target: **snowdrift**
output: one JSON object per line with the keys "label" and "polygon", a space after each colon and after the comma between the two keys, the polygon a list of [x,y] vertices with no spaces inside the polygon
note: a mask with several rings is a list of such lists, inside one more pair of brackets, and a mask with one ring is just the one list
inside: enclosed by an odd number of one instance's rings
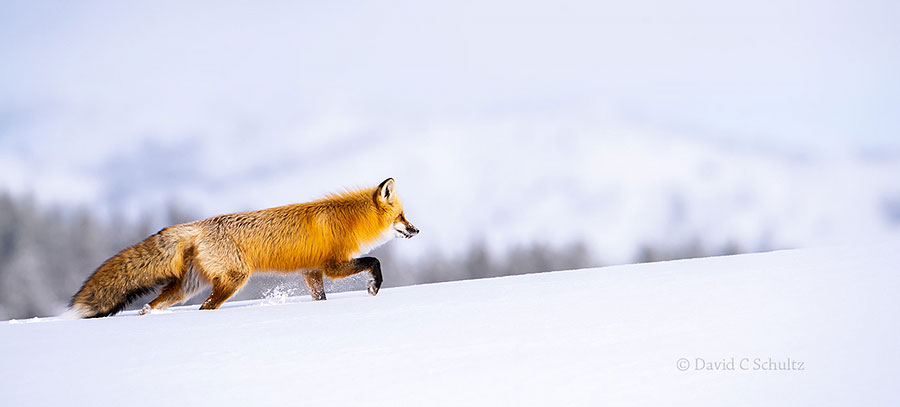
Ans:
{"label": "snowdrift", "polygon": [[[323,303],[296,296],[278,304],[265,300],[228,303],[217,312],[197,311],[190,307],[173,308],[172,312],[141,317],[128,313],[106,319],[67,321],[51,318],[0,322],[0,399],[3,405],[287,405],[606,405],[888,405],[900,403],[900,336],[900,303],[896,298],[900,244],[886,244],[881,247],[802,250],[579,270],[386,289],[373,298],[363,291],[333,294]],[[386,279],[403,270],[386,270]]]}

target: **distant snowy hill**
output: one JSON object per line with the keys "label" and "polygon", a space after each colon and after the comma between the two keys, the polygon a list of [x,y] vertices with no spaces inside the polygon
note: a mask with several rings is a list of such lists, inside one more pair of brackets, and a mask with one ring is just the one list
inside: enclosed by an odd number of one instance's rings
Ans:
{"label": "distant snowy hill", "polygon": [[10,156],[2,164],[8,171],[0,173],[0,185],[22,193],[32,191],[45,201],[83,204],[100,211],[161,211],[174,200],[198,217],[309,200],[348,186],[373,185],[389,176],[396,178],[409,217],[423,232],[420,237],[404,244],[399,256],[421,256],[437,248],[450,255],[481,239],[497,252],[538,241],[561,245],[584,240],[603,263],[631,262],[642,245],[677,251],[690,243],[707,248],[706,253],[765,250],[852,242],[862,238],[876,240],[900,235],[900,156],[874,159],[851,152],[812,151],[801,153],[768,145],[721,143],[689,133],[651,128],[595,111],[576,113],[401,123],[350,115],[299,120],[283,127],[263,128],[251,136],[240,128],[208,129],[184,139],[145,141],[136,136],[133,146],[117,142],[77,156],[42,150],[38,141],[22,141],[32,153]]}
{"label": "distant snowy hill", "polygon": [[231,406],[264,405],[605,405],[897,405],[900,401],[896,379],[900,373],[900,312],[895,292],[900,283],[900,243],[863,248],[811,249],[570,271],[385,289],[374,299],[363,292],[337,293],[324,302],[312,302],[306,297],[237,302],[210,313],[182,307],[168,313],[140,317],[131,314],[96,320],[62,321],[51,318],[0,323],[0,397],[5,405],[208,405]]}

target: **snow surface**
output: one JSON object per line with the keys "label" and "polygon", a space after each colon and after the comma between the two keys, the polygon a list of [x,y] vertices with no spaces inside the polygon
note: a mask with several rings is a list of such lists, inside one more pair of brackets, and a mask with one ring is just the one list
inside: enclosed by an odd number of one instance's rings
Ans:
{"label": "snow surface", "polygon": [[[811,249],[558,272],[385,289],[375,298],[361,291],[333,294],[325,302],[311,302],[308,297],[227,303],[222,310],[207,313],[180,306],[167,313],[138,317],[133,312],[105,319],[69,321],[50,318],[0,323],[0,397],[5,405],[290,405],[604,405],[898,405],[900,305],[896,299],[900,244],[890,242],[879,247]],[[803,363],[802,370],[753,370],[755,358],[766,361]],[[709,362],[735,361],[735,370],[696,370],[697,357]],[[677,369],[679,358],[688,359],[687,372]]]}

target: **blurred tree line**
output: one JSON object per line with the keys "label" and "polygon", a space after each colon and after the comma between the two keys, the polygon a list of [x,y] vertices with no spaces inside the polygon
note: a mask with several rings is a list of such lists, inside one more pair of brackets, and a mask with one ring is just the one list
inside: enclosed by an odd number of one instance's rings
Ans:
{"label": "blurred tree line", "polygon": [[102,219],[84,209],[76,210],[58,207],[42,208],[31,197],[15,197],[5,192],[0,194],[0,319],[4,319],[54,315],[62,311],[87,277],[105,260],[122,249],[143,239],[160,229],[159,224],[182,223],[189,217],[174,204],[160,217],[144,216],[137,222],[129,221],[123,216],[113,216],[109,219]]}
{"label": "blurred tree line", "polygon": [[[163,227],[194,220],[189,213],[176,205],[171,205],[161,214],[155,216],[148,214],[135,221],[129,221],[123,216],[100,217],[86,210],[75,210],[57,207],[41,207],[30,197],[15,197],[7,193],[0,193],[0,320],[54,315],[62,311],[87,277],[105,260],[124,248],[143,240]],[[381,260],[385,273],[385,287],[491,277],[600,266],[583,242],[559,248],[540,243],[514,248],[500,256],[492,255],[483,242],[475,242],[462,255],[450,257],[438,252],[432,253],[416,261],[405,260],[394,255],[390,245],[382,246],[371,254]],[[294,273],[286,274],[260,273],[252,278],[249,284],[235,296],[236,300],[266,297],[280,297],[306,294],[307,290],[300,276]],[[636,261],[655,261],[726,253],[706,253],[698,242],[662,250],[647,246],[639,250]],[[347,279],[326,282],[327,292],[364,289],[367,276],[362,274]],[[208,291],[194,297],[188,304],[199,304],[208,295]],[[129,309],[138,308],[153,297],[149,296],[135,302]],[[725,251],[736,253],[740,251],[736,246]]]}

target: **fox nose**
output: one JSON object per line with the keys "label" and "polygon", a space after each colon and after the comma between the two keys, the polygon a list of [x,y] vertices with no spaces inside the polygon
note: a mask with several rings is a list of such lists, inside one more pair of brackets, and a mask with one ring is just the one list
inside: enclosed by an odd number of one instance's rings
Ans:
{"label": "fox nose", "polygon": [[419,233],[419,229],[412,225],[409,225],[407,229],[408,233],[412,236],[414,236],[418,234]]}

